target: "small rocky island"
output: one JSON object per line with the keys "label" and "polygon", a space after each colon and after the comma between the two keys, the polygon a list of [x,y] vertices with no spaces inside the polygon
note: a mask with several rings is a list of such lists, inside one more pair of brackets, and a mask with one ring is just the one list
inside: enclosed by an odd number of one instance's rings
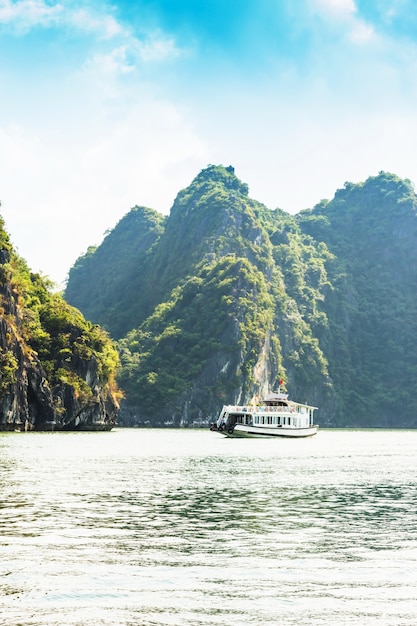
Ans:
{"label": "small rocky island", "polygon": [[0,430],[6,431],[99,430],[109,430],[115,425],[119,408],[120,392],[115,381],[115,373],[118,362],[118,355],[114,345],[103,328],[87,321],[77,309],[67,304],[60,294],[55,293],[49,280],[42,276],[31,272],[24,260],[17,255],[4,228],[4,222],[0,217]]}

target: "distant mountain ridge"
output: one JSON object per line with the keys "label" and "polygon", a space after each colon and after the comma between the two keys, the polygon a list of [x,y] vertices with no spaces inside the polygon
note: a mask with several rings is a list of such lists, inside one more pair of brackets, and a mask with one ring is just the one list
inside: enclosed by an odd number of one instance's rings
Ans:
{"label": "distant mountain ridge", "polygon": [[[84,255],[78,258],[74,266],[70,271],[71,278],[68,282],[65,294],[68,302],[78,301],[86,317],[92,320],[101,317],[103,325],[110,329],[114,336],[120,337],[131,328],[129,320],[125,321],[126,314],[140,318],[141,303],[135,296],[143,291],[143,282],[146,276],[146,265],[149,259],[149,252],[162,233],[166,218],[151,209],[136,206],[129,211],[106,237],[99,247],[90,247]],[[72,280],[76,276],[76,281]]]}
{"label": "distant mountain ridge", "polygon": [[167,218],[143,207],[135,207],[110,232],[99,247],[90,249],[70,270],[65,298],[94,322],[102,324],[118,342],[122,366],[118,379],[126,394],[121,416],[128,423],[180,423],[214,418],[223,403],[258,401],[283,378],[291,396],[319,406],[318,421],[325,425],[409,427],[417,424],[416,378],[417,300],[415,294],[417,266],[417,199],[411,182],[383,172],[359,184],[346,183],[333,199],[292,216],[279,209],[273,211],[248,196],[248,187],[237,178],[232,167],[210,166],[201,172],[187,188],[180,191]]}

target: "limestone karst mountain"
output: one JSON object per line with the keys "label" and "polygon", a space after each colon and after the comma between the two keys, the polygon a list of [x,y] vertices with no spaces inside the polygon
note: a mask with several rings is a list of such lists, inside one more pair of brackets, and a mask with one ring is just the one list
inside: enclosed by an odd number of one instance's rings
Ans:
{"label": "limestone karst mountain", "polygon": [[346,183],[333,199],[292,216],[279,209],[271,210],[248,196],[248,187],[237,178],[232,167],[209,166],[179,193],[167,218],[143,207],[134,207],[107,236],[101,245],[79,259],[70,272],[65,297],[94,322],[101,323],[118,341],[122,365],[119,380],[127,395],[121,415],[129,422],[173,423],[213,418],[223,403],[256,401],[282,377],[293,396],[319,406],[318,419],[321,424],[347,426],[413,426],[417,420],[416,392],[417,375],[417,299],[415,295],[417,264],[417,200],[411,182],[383,172],[359,184]]}
{"label": "limestone karst mountain", "polygon": [[25,262],[15,253],[1,220],[0,230],[0,430],[110,430],[114,425],[118,414],[120,393],[114,378],[118,357],[113,343],[102,329],[85,320],[81,313],[66,303],[60,295],[53,292],[47,280],[38,274],[31,273]]}

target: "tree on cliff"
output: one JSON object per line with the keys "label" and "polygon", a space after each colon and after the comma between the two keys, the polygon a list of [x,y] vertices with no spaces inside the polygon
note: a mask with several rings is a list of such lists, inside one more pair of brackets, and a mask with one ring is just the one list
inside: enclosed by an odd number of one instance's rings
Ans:
{"label": "tree on cliff", "polygon": [[16,254],[1,219],[0,229],[0,429],[109,429],[115,424],[120,396],[114,375],[119,362],[117,350],[105,331],[87,321],[79,311],[67,304],[61,295],[53,292],[53,286],[49,280],[38,274],[31,273],[25,261]]}

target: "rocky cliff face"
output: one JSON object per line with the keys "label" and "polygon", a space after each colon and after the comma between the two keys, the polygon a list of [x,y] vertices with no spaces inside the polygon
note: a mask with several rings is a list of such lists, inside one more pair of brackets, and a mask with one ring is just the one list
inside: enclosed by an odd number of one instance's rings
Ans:
{"label": "rocky cliff face", "polygon": [[[137,239],[140,248],[125,246],[126,226],[122,221],[87,261],[82,257],[70,274],[67,296],[74,305],[85,311],[80,294],[87,294],[101,275],[102,309],[97,309],[98,295],[91,298],[97,317],[119,341],[122,365],[119,380],[127,396],[121,417],[130,423],[175,424],[215,418],[223,403],[249,402],[274,389],[282,378],[291,397],[318,406],[317,421],[326,426],[416,427],[417,317],[417,197],[411,182],[383,172],[359,184],[348,183],[331,199],[293,216],[279,209],[272,211],[248,196],[248,187],[236,178],[232,167],[210,166],[177,195],[169,216],[163,221],[147,211],[135,211],[128,219],[132,243]],[[109,271],[109,256],[115,268]]]}
{"label": "rocky cliff face", "polygon": [[[236,177],[232,167],[210,166],[199,174],[189,187],[180,191],[158,237],[142,256],[146,261],[135,266],[140,282],[132,280],[120,299],[119,308],[123,309],[128,333],[119,340],[122,367],[119,381],[126,394],[119,422],[128,425],[149,423],[154,425],[188,423],[215,419],[223,403],[245,403],[261,400],[284,377],[294,398],[294,390],[302,388],[304,400],[328,380],[326,364],[317,341],[313,341],[310,320],[319,308],[309,304],[321,287],[312,285],[305,304],[298,308],[297,289],[303,289],[309,268],[308,259],[315,255],[299,235],[299,242],[289,241],[297,225],[290,221],[287,247],[281,251],[283,261],[297,270],[293,293],[286,290],[278,249],[271,241],[283,239],[289,217],[268,210],[265,206],[249,197],[247,186]],[[105,284],[109,279],[109,271],[103,261],[104,242],[90,258],[90,271],[82,273],[83,257],[71,271],[66,296],[75,306],[84,307],[79,296],[100,272]],[[120,223],[106,242],[118,241],[122,236]],[[318,254],[314,260],[314,274],[325,264]],[[118,250],[113,248],[113,259],[129,254],[125,247]],[[117,315],[108,330],[118,334]],[[107,313],[95,319],[107,323]]]}
{"label": "rocky cliff face", "polygon": [[[52,370],[48,374],[39,356],[31,344],[32,337],[29,330],[34,327],[34,311],[25,306],[25,299],[13,279],[13,261],[9,249],[0,249],[0,430],[8,431],[13,430],[110,430],[116,422],[118,411],[117,396],[99,378],[99,359],[90,351],[85,359],[66,351],[58,350],[50,356],[54,357]],[[36,332],[43,333],[44,345],[50,334],[46,328],[39,327]],[[75,336],[80,336],[82,330],[74,327]],[[60,378],[55,374],[61,371]],[[30,325],[26,319],[32,320]],[[30,281],[27,288],[31,289]]]}
{"label": "rocky cliff face", "polygon": [[87,398],[83,396],[69,383],[62,383],[54,388],[53,394],[55,406],[57,407],[58,421],[55,428],[62,430],[109,430],[115,425],[119,409],[118,403],[114,396],[100,381],[98,370],[98,363],[95,357],[85,360],[74,356],[71,360],[72,370],[86,385],[90,391]]}

